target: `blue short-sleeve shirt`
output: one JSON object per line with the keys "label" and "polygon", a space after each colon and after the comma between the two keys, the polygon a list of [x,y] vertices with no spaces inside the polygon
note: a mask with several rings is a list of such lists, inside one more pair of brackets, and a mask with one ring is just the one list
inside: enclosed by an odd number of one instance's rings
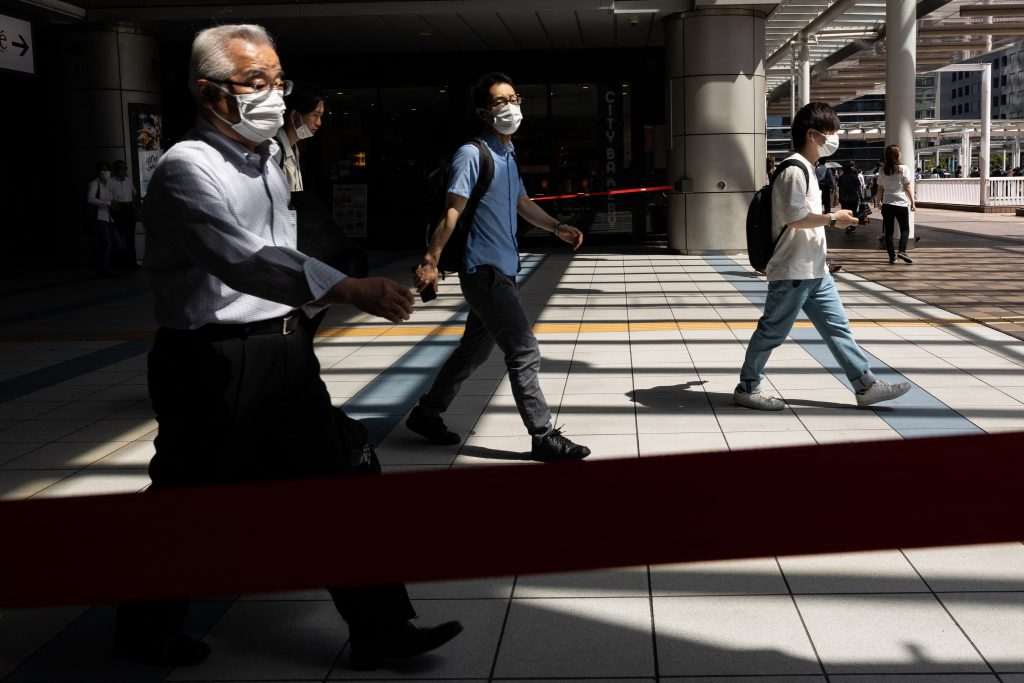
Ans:
{"label": "blue short-sleeve shirt", "polygon": [[[481,265],[489,265],[513,278],[520,270],[518,247],[516,236],[518,198],[527,194],[519,174],[512,144],[504,145],[488,131],[481,138],[490,150],[494,163],[494,175],[488,190],[480,202],[467,238],[465,254],[465,269],[472,274]],[[459,148],[453,158],[448,192],[468,199],[479,176],[480,166],[479,150],[471,143]]]}

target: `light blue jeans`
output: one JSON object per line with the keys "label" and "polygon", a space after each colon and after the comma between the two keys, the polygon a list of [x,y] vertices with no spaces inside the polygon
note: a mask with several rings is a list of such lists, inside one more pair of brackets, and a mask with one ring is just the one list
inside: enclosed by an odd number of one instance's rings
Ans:
{"label": "light blue jeans", "polygon": [[744,390],[754,393],[759,392],[764,368],[773,350],[782,344],[790,332],[801,310],[806,314],[849,379],[855,391],[866,389],[875,381],[867,356],[855,341],[832,275],[827,272],[823,278],[804,280],[779,280],[770,282],[764,313],[748,344],[744,363],[740,375],[740,383]]}

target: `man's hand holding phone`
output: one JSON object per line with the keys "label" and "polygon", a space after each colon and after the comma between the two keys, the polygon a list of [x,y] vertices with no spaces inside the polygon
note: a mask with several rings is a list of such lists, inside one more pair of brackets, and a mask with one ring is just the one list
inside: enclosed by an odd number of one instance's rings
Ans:
{"label": "man's hand holding phone", "polygon": [[429,263],[421,263],[420,265],[412,268],[412,276],[413,284],[419,292],[421,300],[424,304],[437,298],[437,286],[438,272],[435,266]]}

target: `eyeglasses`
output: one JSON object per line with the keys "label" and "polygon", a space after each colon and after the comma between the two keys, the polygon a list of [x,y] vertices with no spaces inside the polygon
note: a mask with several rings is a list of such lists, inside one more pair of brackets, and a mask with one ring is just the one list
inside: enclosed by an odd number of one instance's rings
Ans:
{"label": "eyeglasses", "polygon": [[497,109],[505,106],[509,104],[516,105],[522,105],[524,101],[523,97],[517,94],[509,98],[503,97],[498,97],[491,101],[491,109]]}
{"label": "eyeglasses", "polygon": [[242,88],[247,88],[256,93],[268,92],[272,90],[280,91],[283,97],[291,94],[294,83],[290,80],[283,80],[272,84],[263,80],[254,80],[249,82],[243,83],[236,82],[229,79],[220,79],[206,78],[205,80],[215,83],[229,85]]}

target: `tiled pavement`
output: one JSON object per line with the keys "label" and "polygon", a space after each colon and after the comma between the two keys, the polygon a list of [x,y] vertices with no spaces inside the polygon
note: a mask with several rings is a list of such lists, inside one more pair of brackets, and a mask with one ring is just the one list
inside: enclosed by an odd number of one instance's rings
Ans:
{"label": "tiled pavement", "polygon": [[[423,622],[461,618],[466,632],[439,652],[395,671],[359,675],[372,680],[1013,681],[1024,683],[1024,544],[778,558],[414,585],[409,587]],[[1024,342],[879,283],[866,269],[879,252],[841,254],[849,270],[838,278],[855,334],[886,379],[904,377],[916,386],[909,395],[873,410],[860,410],[815,332],[803,323],[771,359],[768,382],[790,405],[779,414],[754,413],[731,405],[731,391],[765,288],[739,258],[679,256],[640,250],[535,254],[528,257],[523,299],[535,319],[544,359],[542,384],[565,432],[594,449],[592,459],[1024,429]],[[0,496],[8,499],[142,490],[155,427],[145,395],[144,354],[151,323],[143,280],[132,274],[114,282],[39,282],[4,288],[0,333]],[[347,666],[347,631],[322,592],[233,596],[194,605],[191,628],[215,648],[208,663],[175,671],[134,666],[111,654],[109,605],[0,613],[0,679],[16,681],[316,681],[356,679]],[[469,437],[459,447],[429,447],[401,426],[402,418],[457,339],[461,300],[447,283],[440,298],[399,327],[340,309],[331,313],[317,347],[331,395],[372,426],[386,471],[517,464],[528,446],[497,354],[470,380],[448,414],[448,423]],[[913,273],[934,273],[941,256],[921,241]],[[5,562],[32,562],[14,547],[0,553],[0,581]],[[459,520],[437,520],[436,533],[457,533]],[[400,258],[385,269],[404,279],[408,264]],[[968,289],[988,271],[949,282]],[[643,509],[623,509],[643,524]]]}
{"label": "tiled pavement", "polygon": [[890,266],[885,250],[880,250],[881,218],[876,211],[872,221],[850,236],[836,230],[829,235],[830,254],[853,273],[972,320],[976,320],[1024,340],[1024,219],[1011,214],[977,214],[937,209],[917,209],[916,214],[916,233],[921,239],[911,253],[916,262],[908,268],[901,262]]}

